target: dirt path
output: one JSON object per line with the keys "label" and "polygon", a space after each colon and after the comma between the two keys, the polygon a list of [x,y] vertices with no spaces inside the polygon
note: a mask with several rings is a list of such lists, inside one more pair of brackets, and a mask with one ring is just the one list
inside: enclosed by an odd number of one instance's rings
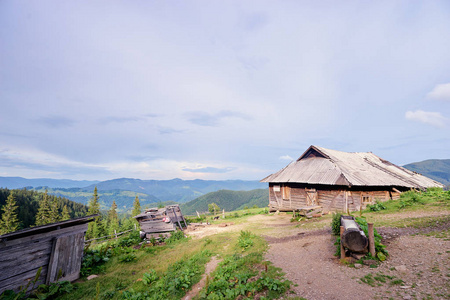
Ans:
{"label": "dirt path", "polygon": [[187,293],[183,299],[184,300],[189,300],[197,296],[201,289],[205,286],[206,282],[206,279],[209,274],[215,270],[218,265],[222,260],[217,258],[216,256],[213,256],[210,261],[206,264],[205,271],[205,272],[202,277],[202,278],[198,283],[193,286],[191,290]]}
{"label": "dirt path", "polygon": [[[450,242],[443,239],[419,235],[413,236],[408,235],[411,228],[398,229],[394,229],[398,237],[387,240],[390,258],[379,267],[374,269],[364,266],[358,269],[339,264],[338,259],[334,257],[335,248],[334,239],[331,235],[329,230],[319,230],[284,238],[268,238],[270,245],[266,258],[276,266],[282,268],[287,278],[295,284],[293,290],[297,296],[303,297],[309,300],[320,299],[444,299],[450,299],[449,273],[449,262]],[[390,279],[385,283],[375,281],[373,287],[365,283],[361,283],[360,279],[369,274],[375,276],[379,273],[402,279],[403,283],[395,285],[389,285]],[[448,229],[450,224],[446,224]]]}
{"label": "dirt path", "polygon": [[[336,250],[329,226],[330,219],[320,220],[310,220],[308,229],[290,222],[290,216],[284,215],[274,216],[256,215],[248,218],[245,223],[224,227],[213,225],[190,232],[195,238],[199,238],[222,232],[256,229],[263,233],[263,237],[269,242],[269,249],[265,258],[286,272],[286,278],[293,282],[292,290],[296,296],[303,297],[310,300],[347,299],[450,299],[450,241],[446,239],[431,237],[422,234],[435,230],[444,231],[450,229],[450,222],[442,223],[436,228],[417,229],[408,227],[402,228],[393,228],[385,227],[377,228],[390,254],[389,258],[377,268],[372,268],[365,266],[359,269],[340,264],[338,259],[334,255]],[[385,283],[375,280],[371,286],[360,281],[366,276],[377,276],[377,274],[392,276],[403,281],[397,284],[389,285],[393,280],[387,279]],[[406,216],[401,214],[393,216],[389,215],[385,218],[396,218],[434,216],[447,215],[448,211],[441,212],[413,212]],[[323,229],[313,229],[311,225],[316,226]]]}

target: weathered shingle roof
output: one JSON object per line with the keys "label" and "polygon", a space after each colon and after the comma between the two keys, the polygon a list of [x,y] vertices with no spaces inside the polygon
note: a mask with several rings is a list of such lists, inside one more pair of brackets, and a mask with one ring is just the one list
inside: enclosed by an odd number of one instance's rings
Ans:
{"label": "weathered shingle roof", "polygon": [[366,186],[392,186],[424,189],[430,187],[443,187],[442,184],[429,178],[396,165],[384,160],[370,152],[359,152],[351,153],[327,149],[316,146],[310,146],[307,150],[298,160],[294,161],[281,170],[265,178],[260,182],[285,183],[301,183],[331,185]]}

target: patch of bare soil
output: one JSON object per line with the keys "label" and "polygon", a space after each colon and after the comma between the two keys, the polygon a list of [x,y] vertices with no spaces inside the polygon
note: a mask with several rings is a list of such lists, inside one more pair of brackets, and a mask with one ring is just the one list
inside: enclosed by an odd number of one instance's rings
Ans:
{"label": "patch of bare soil", "polygon": [[[411,234],[428,232],[438,230],[445,230],[450,227],[448,223],[440,226],[427,229],[405,228],[377,228],[378,232],[385,238],[384,243],[388,245],[389,258],[377,268],[371,268],[367,266],[357,269],[340,264],[338,259],[334,255],[336,248],[334,244],[335,238],[331,236],[331,230],[315,230],[297,234],[293,236],[280,238],[266,237],[270,245],[266,258],[286,273],[286,277],[294,283],[293,293],[309,300],[320,299],[450,299],[450,263],[450,242],[442,239],[420,235],[411,236]],[[391,285],[391,280],[387,279],[385,283],[374,279],[374,287],[364,283],[359,280],[370,273],[373,277],[380,273],[390,276],[394,276],[404,282]]]}
{"label": "patch of bare soil", "polygon": [[203,275],[201,280],[191,288],[191,290],[187,293],[183,299],[184,300],[189,300],[197,296],[200,291],[205,285],[207,276],[216,269],[216,268],[221,261],[221,259],[219,259],[215,256],[213,256],[210,261],[206,264],[205,271]]}
{"label": "patch of bare soil", "polygon": [[262,228],[270,228],[280,226],[284,227],[293,225],[289,223],[290,217],[285,215],[281,216],[277,216],[277,218],[272,218],[265,215],[255,215],[248,218],[245,223],[235,224],[231,221],[227,222],[228,226],[221,227],[223,226],[219,223],[207,225],[200,227],[189,226],[185,233],[195,238],[201,238],[205,237],[226,232],[238,232],[247,228],[251,224],[258,224]]}

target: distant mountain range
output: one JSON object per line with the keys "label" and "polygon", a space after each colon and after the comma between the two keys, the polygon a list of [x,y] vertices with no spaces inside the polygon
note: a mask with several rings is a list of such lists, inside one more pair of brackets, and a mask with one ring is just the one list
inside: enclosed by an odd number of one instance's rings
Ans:
{"label": "distant mountain range", "polygon": [[[40,191],[48,190],[49,194],[65,197],[69,199],[83,204],[87,204],[92,195],[95,186],[97,186],[102,209],[108,209],[114,199],[120,211],[126,211],[130,209],[136,194],[140,199],[143,207],[149,207],[171,202],[186,203],[197,198],[197,202],[185,205],[185,209],[203,210],[209,200],[219,202],[217,195],[221,195],[233,203],[232,207],[225,203],[219,205],[227,210],[234,209],[247,205],[253,207],[252,196],[248,193],[232,193],[232,191],[238,191],[267,190],[267,184],[257,181],[229,180],[222,181],[206,180],[183,180],[178,178],[170,180],[146,180],[123,178],[104,181],[82,181],[59,179],[27,179],[19,177],[0,177],[0,187],[11,189],[25,188]],[[422,174],[449,186],[450,182],[450,159],[442,160],[432,159],[403,166],[408,169]],[[227,190],[207,197],[199,198],[207,194],[222,190]]]}
{"label": "distant mountain range", "polygon": [[113,199],[118,206],[118,210],[123,212],[128,210],[132,207],[135,196],[138,195],[142,206],[147,207],[155,206],[159,203],[163,204],[176,202],[181,203],[185,203],[205,194],[224,189],[238,191],[245,191],[263,188],[267,188],[267,184],[256,181],[230,180],[221,181],[207,180],[184,180],[180,179],[164,180],[145,180],[126,178],[116,179],[104,181],[83,181],[63,180],[41,179],[28,179],[17,177],[0,177],[0,187],[4,187],[9,189],[18,188],[25,188],[43,192],[47,189],[49,194],[65,197],[69,199],[83,204],[87,204],[93,193],[94,187],[97,186],[99,196],[102,210],[110,209]]}
{"label": "distant mountain range", "polygon": [[34,187],[45,186],[51,188],[77,188],[85,187],[91,185],[95,185],[101,181],[92,181],[82,180],[82,181],[63,179],[52,179],[46,178],[32,179],[28,179],[20,177],[0,177],[0,187],[11,189],[15,189],[27,187]]}
{"label": "distant mountain range", "polygon": [[435,180],[440,182],[447,186],[450,186],[450,159],[432,159],[419,162],[408,164],[404,166],[405,168],[416,172]]}

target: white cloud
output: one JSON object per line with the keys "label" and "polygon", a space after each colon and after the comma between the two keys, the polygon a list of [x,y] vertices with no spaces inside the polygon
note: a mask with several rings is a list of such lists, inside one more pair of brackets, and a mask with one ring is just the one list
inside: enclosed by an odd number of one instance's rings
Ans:
{"label": "white cloud", "polygon": [[439,84],[434,87],[432,91],[427,94],[427,98],[445,101],[450,101],[450,83],[445,83],[447,84]]}
{"label": "white cloud", "polygon": [[282,160],[286,160],[291,161],[294,159],[288,155],[283,155],[285,156],[280,156],[279,159]]}
{"label": "white cloud", "polygon": [[408,120],[416,121],[427,124],[437,127],[444,127],[446,123],[447,119],[440,114],[442,113],[436,112],[428,112],[420,110],[415,110],[417,111],[407,111],[405,114],[405,118]]}

